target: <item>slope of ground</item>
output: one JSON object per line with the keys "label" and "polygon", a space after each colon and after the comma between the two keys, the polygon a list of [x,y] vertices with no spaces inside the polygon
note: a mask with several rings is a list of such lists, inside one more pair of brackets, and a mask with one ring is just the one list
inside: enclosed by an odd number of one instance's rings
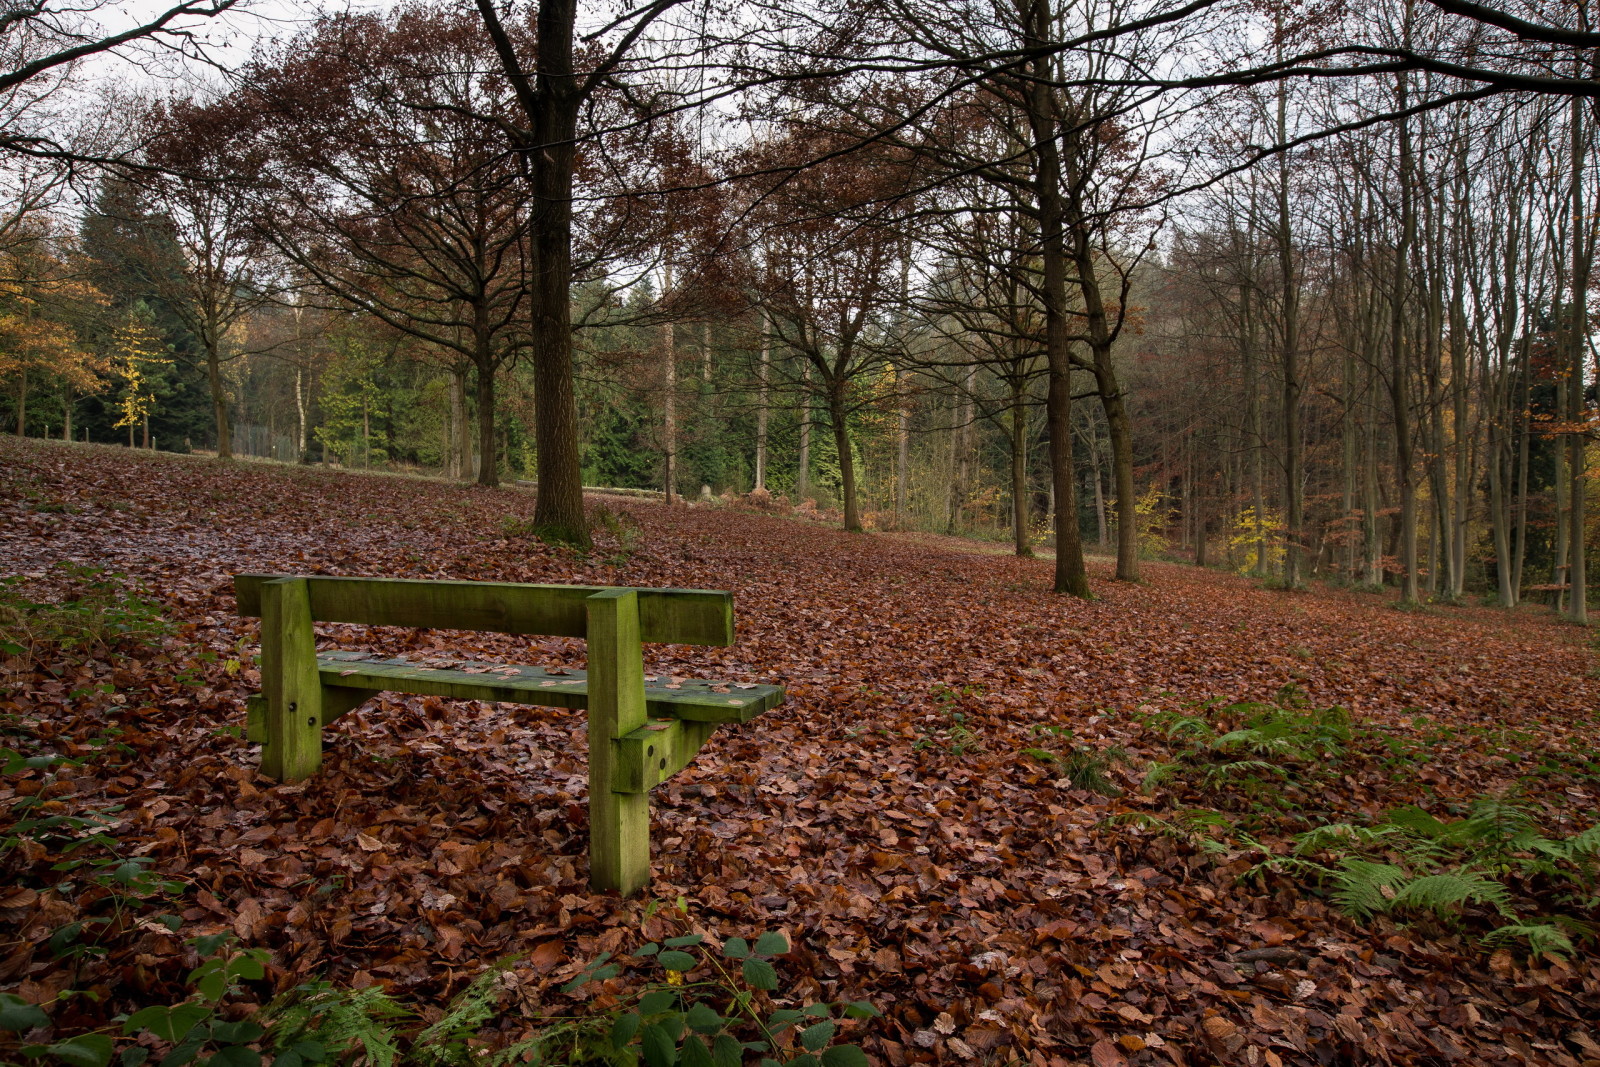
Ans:
{"label": "slope of ground", "polygon": [[[1143,586],[1117,584],[1095,563],[1093,603],[1047,595],[1049,565],[718,509],[606,500],[616,514],[586,557],[527,538],[531,493],[3,440],[0,444],[0,570],[36,601],[67,595],[76,565],[106,568],[144,586],[176,629],[155,643],[123,642],[109,661],[70,650],[11,665],[0,700],[10,746],[86,758],[47,787],[61,811],[123,805],[120,839],[185,886],[185,934],[226,929],[275,953],[269,980],[282,990],[314,974],[440,1000],[497,957],[522,952],[504,1030],[514,1033],[522,1013],[571,1011],[558,987],[592,957],[636,945],[644,901],[591,895],[586,888],[583,718],[574,712],[386,696],[331,731],[323,774],[293,787],[256,777],[254,748],[238,736],[258,629],[233,613],[231,574],[262,571],[722,588],[734,592],[739,642],[729,649],[648,648],[647,670],[786,683],[789,702],[750,725],[721,729],[696,762],[653,796],[654,896],[686,899],[699,926],[722,937],[780,928],[794,947],[782,964],[795,996],[873,1000],[888,1015],[856,1035],[884,1063],[1600,1063],[1600,972],[1590,943],[1568,957],[1479,943],[1497,921],[1480,902],[1428,916],[1346,917],[1303,876],[1249,870],[1317,821],[1376,819],[1407,804],[1458,816],[1475,797],[1510,798],[1552,838],[1573,836],[1596,822],[1599,683],[1585,633],[1537,613],[1458,608],[1403,614],[1378,597],[1327,590],[1285,596],[1230,576],[1156,563]],[[63,989],[93,989],[52,1009],[58,1032],[86,1028],[179,981],[195,957],[158,928],[119,941],[114,952],[53,958],[48,937],[92,908],[95,897],[52,889],[51,853],[25,842],[1,855],[0,921],[11,931],[0,988],[45,1003]],[[1189,718],[1239,726],[1247,700],[1289,709],[1348,708],[1350,741],[1229,785],[1179,728]],[[387,653],[431,647],[514,662],[582,664],[581,642],[328,626],[327,640]],[[1515,873],[1506,880],[1518,915],[1556,906],[1580,922],[1598,919],[1594,883],[1560,901],[1550,879]],[[43,770],[0,778],[0,805],[40,792]],[[1066,773],[1042,751],[1088,757],[1112,782]],[[1150,760],[1171,762],[1182,774],[1140,790]]]}

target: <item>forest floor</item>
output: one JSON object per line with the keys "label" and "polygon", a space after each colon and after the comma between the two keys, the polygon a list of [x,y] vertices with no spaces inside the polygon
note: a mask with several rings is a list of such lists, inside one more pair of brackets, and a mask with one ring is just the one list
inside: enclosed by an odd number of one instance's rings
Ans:
{"label": "forest floor", "polygon": [[[10,767],[0,779],[0,808],[37,795],[65,815],[122,806],[110,843],[173,881],[184,929],[110,923],[76,929],[81,952],[59,932],[105,912],[106,895],[60,864],[62,843],[14,832],[0,852],[0,990],[51,1007],[43,1040],[101,1025],[137,1004],[181,999],[195,934],[227,931],[274,954],[265,978],[240,989],[246,1002],[318,976],[439,1005],[489,963],[516,952],[498,1028],[510,1037],[540,1013],[569,1014],[596,996],[559,988],[604,951],[624,965],[602,1002],[658,972],[636,956],[647,900],[685,898],[693,925],[715,939],[782,930],[793,950],[778,961],[786,998],[870,1000],[886,1014],[850,1031],[876,1061],[996,1064],[1600,1063],[1600,962],[1583,926],[1600,920],[1594,875],[1600,790],[1600,674],[1589,634],[1538,611],[1451,606],[1400,612],[1383,596],[1325,588],[1289,595],[1219,572],[1152,562],[1141,585],[1114,583],[1106,560],[1092,560],[1093,602],[1049,595],[1050,564],[954,549],[940,539],[856,534],[742,511],[612,499],[587,556],[530,539],[531,492],[0,439],[0,589],[9,598],[93,605],[108,647],[40,645],[7,661],[0,682],[0,746],[76,758],[80,766]],[[648,646],[646,671],[786,684],[788,702],[748,725],[721,728],[693,764],[652,794],[654,885],[638,900],[588,891],[582,713],[387,695],[332,728],[322,774],[290,787],[257,776],[257,749],[239,736],[259,629],[235,613],[230,576],[262,571],[731,589],[739,638],[729,649]],[[387,654],[431,650],[501,662],[582,664],[580,641],[329,626],[326,640]],[[105,583],[144,589],[168,628],[140,637],[138,613]]]}

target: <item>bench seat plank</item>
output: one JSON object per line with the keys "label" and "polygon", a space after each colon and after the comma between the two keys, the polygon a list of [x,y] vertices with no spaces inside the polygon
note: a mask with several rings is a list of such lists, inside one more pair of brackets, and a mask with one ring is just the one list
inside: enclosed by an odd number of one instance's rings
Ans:
{"label": "bench seat plank", "polygon": [[[495,701],[538,706],[584,709],[588,703],[586,671],[575,669],[556,669],[557,673],[539,667],[473,662],[443,656],[419,660],[374,658],[363,652],[333,652],[317,655],[322,685],[359,690],[382,690],[474,700]],[[645,692],[647,713],[654,718],[670,718],[699,723],[745,723],[783,702],[785,692],[782,686],[762,685],[739,686],[733,683],[688,678],[675,683],[646,675]]]}

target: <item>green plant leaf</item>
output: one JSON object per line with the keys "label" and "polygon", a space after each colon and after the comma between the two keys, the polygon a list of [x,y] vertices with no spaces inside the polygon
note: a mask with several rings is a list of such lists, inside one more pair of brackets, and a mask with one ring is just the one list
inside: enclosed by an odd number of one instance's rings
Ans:
{"label": "green plant leaf", "polygon": [[809,1051],[818,1051],[829,1044],[837,1031],[837,1026],[832,1020],[820,1022],[801,1030],[798,1036],[802,1046]]}
{"label": "green plant leaf", "polygon": [[677,1061],[676,1043],[664,1028],[656,1023],[643,1028],[640,1041],[644,1061],[647,1067],[674,1067]]}
{"label": "green plant leaf", "polygon": [[656,955],[661,949],[661,945],[653,942],[641,947],[635,954],[640,957],[645,958]]}
{"label": "green plant leaf", "polygon": [[714,1039],[711,1050],[712,1054],[713,1067],[741,1067],[743,1060],[743,1049],[737,1039],[727,1034],[720,1034]]}
{"label": "green plant leaf", "polygon": [[679,1051],[679,1062],[685,1067],[714,1067],[714,1062],[711,1051],[701,1038],[690,1036],[682,1045]]}
{"label": "green plant leaf", "polygon": [[200,956],[210,956],[235,937],[232,933],[224,932],[196,937],[189,942]]}
{"label": "green plant leaf", "polygon": [[264,1033],[263,1027],[249,1019],[239,1021],[213,1023],[211,1030],[212,1040],[220,1044],[245,1044],[258,1040]]}
{"label": "green plant leaf", "polygon": [[641,1015],[646,1016],[656,1015],[671,1009],[677,1001],[677,993],[669,989],[657,989],[646,993],[640,998],[638,1009]]}
{"label": "green plant leaf", "polygon": [[130,1016],[123,1025],[123,1034],[132,1035],[147,1030],[163,1041],[174,1044],[180,1043],[199,1022],[212,1016],[212,1009],[204,1005],[190,1002],[171,1006],[152,1006],[144,1008]]}
{"label": "green plant leaf", "polygon": [[723,1017],[708,1005],[701,1002],[695,1002],[688,1010],[685,1020],[688,1027],[699,1034],[713,1034],[722,1029],[725,1024]]}
{"label": "green plant leaf", "polygon": [[754,948],[754,952],[759,955],[770,956],[786,954],[790,949],[788,939],[784,934],[777,932],[768,932],[761,935]]}
{"label": "green plant leaf", "polygon": [[807,1005],[802,1010],[803,1015],[814,1018],[827,1018],[831,1017],[831,1005],[816,1003]]}
{"label": "green plant leaf", "polygon": [[882,1012],[869,1002],[860,1001],[847,1003],[844,1007],[844,1014],[851,1019],[866,1019],[882,1017]]}
{"label": "green plant leaf", "polygon": [[854,1044],[844,1044],[827,1048],[821,1055],[822,1067],[869,1067],[869,1062],[862,1049]]}
{"label": "green plant leaf", "polygon": [[804,1017],[802,1012],[792,1009],[780,1009],[773,1012],[767,1022],[767,1029],[776,1033],[800,1020]]}
{"label": "green plant leaf", "polygon": [[734,937],[724,942],[722,952],[725,958],[740,960],[748,958],[751,953],[750,944],[743,937]]}
{"label": "green plant leaf", "polygon": [[665,939],[663,943],[670,948],[681,948],[700,945],[705,939],[703,934],[696,933]]}
{"label": "green plant leaf", "polygon": [[49,1018],[44,1011],[35,1005],[14,994],[0,994],[0,1029],[21,1032],[48,1025]]}
{"label": "green plant leaf", "polygon": [[78,1036],[49,1045],[46,1052],[71,1067],[103,1067],[110,1062],[114,1050],[112,1039],[107,1035],[95,1033]]}
{"label": "green plant leaf", "polygon": [[641,1016],[635,1012],[628,1012],[617,1016],[614,1020],[610,1037],[613,1049],[619,1049],[629,1044],[637,1034],[642,1021]]}
{"label": "green plant leaf", "polygon": [[743,961],[742,972],[745,981],[754,988],[767,991],[772,991],[778,989],[778,981],[776,972],[770,963],[761,959],[751,958]]}
{"label": "green plant leaf", "polygon": [[679,951],[663,951],[658,958],[663,967],[670,971],[685,972],[693,969],[697,964],[697,959],[691,954]]}
{"label": "green plant leaf", "polygon": [[[130,1046],[124,1048],[118,1058],[120,1067],[140,1067],[147,1062],[150,1056],[150,1050],[142,1046]],[[285,1062],[283,1067],[295,1067],[297,1065]]]}
{"label": "green plant leaf", "polygon": [[205,1061],[206,1067],[261,1067],[262,1059],[260,1053],[247,1047],[235,1045],[223,1048]]}

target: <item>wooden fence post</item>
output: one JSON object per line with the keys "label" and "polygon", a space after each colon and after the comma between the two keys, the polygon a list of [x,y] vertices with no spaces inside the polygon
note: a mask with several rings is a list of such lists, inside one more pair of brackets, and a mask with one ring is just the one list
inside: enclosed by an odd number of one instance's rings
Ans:
{"label": "wooden fence post", "polygon": [[262,756],[262,773],[279,780],[297,780],[315,773],[321,765],[322,723],[322,687],[316,654],[308,582],[303,578],[284,578],[265,582],[262,587],[262,645],[261,668],[263,690],[267,701],[266,736]]}
{"label": "wooden fence post", "polygon": [[587,598],[589,794],[591,885],[596,891],[613,890],[629,895],[649,883],[649,792],[615,793],[613,786],[619,784],[620,739],[647,723],[637,593],[631,589],[608,589]]}

